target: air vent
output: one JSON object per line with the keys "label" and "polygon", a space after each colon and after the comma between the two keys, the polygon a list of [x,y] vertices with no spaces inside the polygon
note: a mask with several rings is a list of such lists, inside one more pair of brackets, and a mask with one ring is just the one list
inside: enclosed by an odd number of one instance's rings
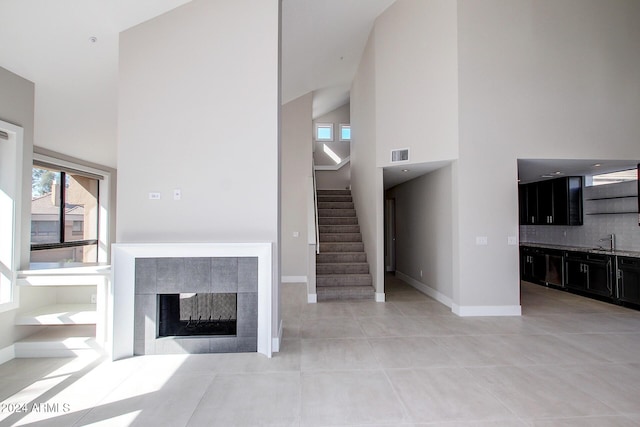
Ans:
{"label": "air vent", "polygon": [[9,136],[7,132],[1,131],[0,132],[0,139],[3,139],[8,140]]}
{"label": "air vent", "polygon": [[391,161],[392,163],[397,162],[405,162],[409,160],[409,149],[397,149],[391,151]]}

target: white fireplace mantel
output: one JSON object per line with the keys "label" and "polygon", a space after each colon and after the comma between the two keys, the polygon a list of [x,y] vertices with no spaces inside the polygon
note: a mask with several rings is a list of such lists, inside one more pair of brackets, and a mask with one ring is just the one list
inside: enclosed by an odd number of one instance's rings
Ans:
{"label": "white fireplace mantel", "polygon": [[272,266],[272,243],[120,243],[112,245],[112,285],[108,303],[112,321],[112,328],[109,332],[110,352],[113,360],[134,356],[134,312],[135,290],[135,258],[220,257],[258,257],[258,312],[257,351],[269,357],[272,357],[272,297],[273,293]]}

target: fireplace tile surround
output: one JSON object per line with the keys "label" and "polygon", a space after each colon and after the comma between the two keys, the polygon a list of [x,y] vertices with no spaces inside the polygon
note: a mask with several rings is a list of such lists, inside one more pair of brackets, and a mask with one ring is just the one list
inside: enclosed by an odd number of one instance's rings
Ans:
{"label": "fireplace tile surround", "polygon": [[[274,296],[272,271],[273,247],[272,243],[119,243],[112,246],[112,293],[109,299],[109,308],[112,324],[109,336],[109,350],[113,360],[144,354],[204,353],[214,352],[257,352],[271,357],[273,351],[277,351],[281,328],[272,317]],[[158,293],[237,293],[238,322],[236,336],[157,337]],[[278,331],[278,336],[273,336],[272,331]]]}
{"label": "fireplace tile surround", "polygon": [[[257,274],[258,270],[258,257],[182,257],[178,258],[136,258],[135,263],[135,296],[134,355],[189,353],[252,352],[257,351],[258,286]],[[237,293],[237,336],[183,337],[157,337],[158,294],[178,294],[179,293]]]}

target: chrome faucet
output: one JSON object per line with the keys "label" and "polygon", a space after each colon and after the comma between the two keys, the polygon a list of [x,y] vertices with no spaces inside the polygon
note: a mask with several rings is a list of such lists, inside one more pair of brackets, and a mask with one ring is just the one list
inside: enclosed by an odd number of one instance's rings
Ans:
{"label": "chrome faucet", "polygon": [[[615,249],[615,234],[611,234],[604,238],[599,239],[599,242],[603,242],[608,241],[610,247],[609,249],[612,253]],[[598,246],[603,249],[605,249],[600,245]]]}

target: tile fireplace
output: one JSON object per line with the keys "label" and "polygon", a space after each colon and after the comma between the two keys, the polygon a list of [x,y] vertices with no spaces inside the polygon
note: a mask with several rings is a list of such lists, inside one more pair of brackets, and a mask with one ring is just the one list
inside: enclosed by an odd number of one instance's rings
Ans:
{"label": "tile fireplace", "polygon": [[112,256],[113,297],[111,303],[113,324],[112,351],[114,359],[145,354],[206,353],[225,352],[259,352],[271,357],[272,347],[272,303],[271,244],[114,244]]}

